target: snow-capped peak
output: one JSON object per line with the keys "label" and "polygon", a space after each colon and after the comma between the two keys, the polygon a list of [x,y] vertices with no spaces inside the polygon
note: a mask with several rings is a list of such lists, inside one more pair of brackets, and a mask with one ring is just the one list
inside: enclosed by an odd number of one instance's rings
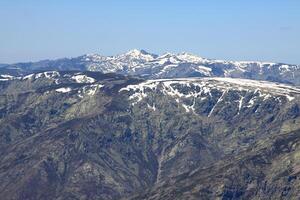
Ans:
{"label": "snow-capped peak", "polygon": [[137,60],[146,61],[148,62],[154,60],[156,56],[147,52],[144,50],[132,49],[134,50],[131,50],[124,54],[121,54],[115,57],[116,59],[120,59],[122,60],[127,59],[131,60],[133,59]]}
{"label": "snow-capped peak", "polygon": [[129,51],[125,54],[127,55],[136,56],[141,56],[139,55],[143,54],[140,50],[136,49],[134,49]]}
{"label": "snow-capped peak", "polygon": [[181,60],[187,62],[195,63],[202,62],[208,62],[209,60],[193,54],[185,52],[181,52],[183,53],[180,53],[176,56]]}

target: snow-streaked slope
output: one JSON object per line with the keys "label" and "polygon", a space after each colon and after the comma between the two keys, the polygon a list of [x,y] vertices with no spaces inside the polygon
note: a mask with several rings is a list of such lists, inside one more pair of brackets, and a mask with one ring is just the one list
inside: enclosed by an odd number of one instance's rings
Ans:
{"label": "snow-streaked slope", "polygon": [[[249,108],[253,107],[255,103],[265,101],[272,99],[278,103],[285,102],[290,102],[300,98],[300,88],[288,85],[264,81],[258,81],[246,79],[224,78],[189,78],[167,79],[148,80],[138,84],[128,86],[121,89],[120,92],[127,92],[132,103],[134,105],[149,97],[153,97],[153,93],[157,93],[168,96],[175,99],[177,103],[184,107],[186,111],[195,111],[195,102],[207,101],[208,100],[213,101],[215,105],[211,109],[208,116],[212,115],[216,106],[223,103],[226,96],[230,93],[232,93],[237,96],[235,102],[226,102],[224,103],[235,104],[238,108],[238,114],[242,108]],[[184,103],[186,99],[189,99],[189,104]]]}

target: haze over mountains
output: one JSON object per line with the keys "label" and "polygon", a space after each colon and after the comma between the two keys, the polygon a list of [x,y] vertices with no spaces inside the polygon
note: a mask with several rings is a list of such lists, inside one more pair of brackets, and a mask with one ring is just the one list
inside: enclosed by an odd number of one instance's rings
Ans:
{"label": "haze over mountains", "polygon": [[164,199],[168,200],[179,199],[300,199],[300,86],[299,66],[285,64],[254,62],[231,62],[206,59],[186,53],[176,54],[155,55],[142,51],[134,50],[121,55],[109,57],[97,55],[86,55],[75,58],[44,61],[33,63],[22,63],[0,67],[0,199],[32,200],[39,199],[95,199]]}

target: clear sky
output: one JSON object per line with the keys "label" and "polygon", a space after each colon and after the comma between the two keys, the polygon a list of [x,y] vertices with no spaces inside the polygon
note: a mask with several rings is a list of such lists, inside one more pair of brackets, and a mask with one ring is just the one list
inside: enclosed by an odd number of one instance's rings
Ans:
{"label": "clear sky", "polygon": [[190,52],[204,57],[231,60],[253,60],[270,61],[300,64],[300,0],[192,0],[48,0],[0,0],[0,63],[9,63],[21,61],[34,61],[48,58],[73,57],[88,53],[97,53],[105,55],[111,55],[121,53],[133,48],[142,49],[155,53],[174,52]]}

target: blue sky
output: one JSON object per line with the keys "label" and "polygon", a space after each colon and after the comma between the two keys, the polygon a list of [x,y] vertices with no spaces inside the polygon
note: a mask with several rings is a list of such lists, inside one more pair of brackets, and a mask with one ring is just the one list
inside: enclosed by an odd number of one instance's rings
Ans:
{"label": "blue sky", "polygon": [[154,0],[148,1],[132,0],[14,0],[0,0],[0,63],[9,63],[21,61],[34,61],[49,58],[72,57],[88,53],[99,53],[105,55],[111,55],[121,53],[133,48],[142,49],[155,53],[174,52],[190,52],[204,57],[231,60],[253,60],[270,61],[300,64],[300,0],[294,0],[210,0],[203,1],[199,0]]}

